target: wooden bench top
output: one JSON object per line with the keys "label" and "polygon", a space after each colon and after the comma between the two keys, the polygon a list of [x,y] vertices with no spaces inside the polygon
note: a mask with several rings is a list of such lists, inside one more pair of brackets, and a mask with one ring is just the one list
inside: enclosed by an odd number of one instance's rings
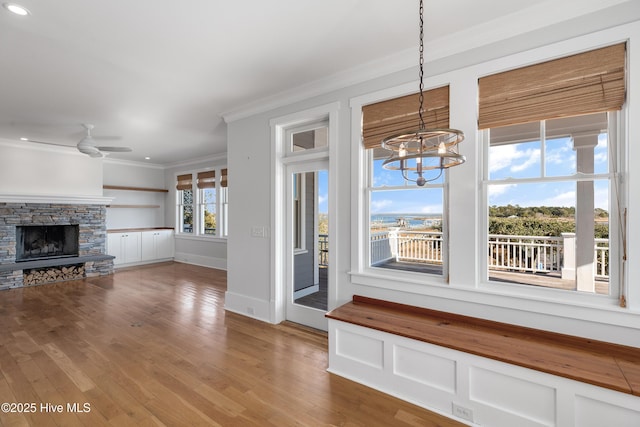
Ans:
{"label": "wooden bench top", "polygon": [[329,312],[325,317],[417,340],[559,376],[630,394],[640,396],[640,348],[625,346],[465,316],[443,312],[355,295],[352,301]]}

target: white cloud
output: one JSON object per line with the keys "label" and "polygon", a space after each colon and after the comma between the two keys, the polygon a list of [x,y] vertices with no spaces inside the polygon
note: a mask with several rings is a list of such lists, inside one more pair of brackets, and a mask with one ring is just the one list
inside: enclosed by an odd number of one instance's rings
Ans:
{"label": "white cloud", "polygon": [[576,191],[568,191],[566,192],[560,193],[553,196],[542,201],[538,206],[562,206],[564,207],[575,206],[576,202]]}
{"label": "white cloud", "polygon": [[519,149],[516,144],[508,144],[506,145],[496,146],[491,148],[489,159],[489,170],[491,174],[501,170],[508,168],[510,172],[519,172],[526,169],[540,160],[540,149]]}
{"label": "white cloud", "polygon": [[510,169],[511,172],[520,172],[526,169],[540,161],[540,149],[532,149],[534,150],[518,151],[516,152],[520,155],[513,160],[522,159],[521,163],[512,165]]}
{"label": "white cloud", "polygon": [[370,209],[372,213],[383,212],[386,210],[384,209],[392,205],[393,205],[393,201],[387,199],[385,200],[372,201],[370,205]]}
{"label": "white cloud", "polygon": [[546,154],[545,152],[546,161],[549,165],[549,163],[561,165],[570,163],[571,164],[575,164],[575,159],[576,157],[575,152],[572,147],[572,142],[567,142],[562,145],[556,148],[552,149],[547,149]]}
{"label": "white cloud", "polygon": [[514,184],[506,184],[502,185],[492,185],[488,186],[488,194],[490,202],[493,196],[494,197],[500,196],[507,193],[511,189],[516,187],[516,185]]}
{"label": "white cloud", "polygon": [[430,214],[438,214],[442,213],[442,206],[440,205],[428,205],[430,206],[425,206],[420,209],[419,213]]}

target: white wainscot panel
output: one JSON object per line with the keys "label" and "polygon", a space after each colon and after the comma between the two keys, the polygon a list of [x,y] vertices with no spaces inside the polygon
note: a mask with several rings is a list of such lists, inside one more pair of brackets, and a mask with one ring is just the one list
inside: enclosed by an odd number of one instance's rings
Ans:
{"label": "white wainscot panel", "polygon": [[401,345],[394,345],[394,374],[410,381],[417,382],[430,387],[453,394],[456,392],[456,362],[453,360]]}
{"label": "white wainscot panel", "polygon": [[336,330],[336,351],[337,355],[374,368],[383,369],[384,363],[384,344],[383,340],[343,329]]}
{"label": "white wainscot panel", "polygon": [[[604,426],[627,427],[636,427],[640,426],[640,406],[635,410],[623,407],[600,400],[595,400],[584,396],[576,395],[575,400],[575,425],[582,427],[600,427]],[[631,402],[632,405],[637,404],[637,402]]]}
{"label": "white wainscot panel", "polygon": [[497,425],[515,425],[519,427],[538,426],[556,426],[556,389],[551,387],[511,375],[507,375],[472,365],[469,372],[469,400],[484,407],[475,405],[476,421],[482,423],[481,419],[485,417]]}

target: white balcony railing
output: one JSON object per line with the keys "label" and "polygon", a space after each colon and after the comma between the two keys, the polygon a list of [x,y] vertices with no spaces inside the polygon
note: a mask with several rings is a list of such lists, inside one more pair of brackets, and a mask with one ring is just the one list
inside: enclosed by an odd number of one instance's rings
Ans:
{"label": "white balcony railing", "polygon": [[[574,250],[567,251],[567,245],[575,245],[575,234],[564,232],[563,236],[555,237],[504,235],[489,235],[488,248],[488,257],[489,269],[528,272],[546,273],[553,272],[562,274],[563,269],[570,271],[575,268],[575,260],[563,258],[565,253],[574,253]],[[408,231],[397,229],[372,233],[370,251],[371,265],[379,265],[391,260],[402,262],[418,262],[437,265],[442,263],[442,234],[438,232],[428,232]],[[595,239],[594,256],[594,276],[599,279],[608,279],[609,271],[608,264],[609,256],[608,239]]]}

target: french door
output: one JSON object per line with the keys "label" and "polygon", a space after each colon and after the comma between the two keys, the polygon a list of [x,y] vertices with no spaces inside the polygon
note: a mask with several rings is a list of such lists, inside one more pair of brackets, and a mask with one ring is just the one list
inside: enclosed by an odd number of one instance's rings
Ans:
{"label": "french door", "polygon": [[329,249],[328,187],[328,160],[316,160],[308,162],[289,164],[286,168],[285,212],[286,236],[285,240],[286,278],[286,319],[298,323],[323,330],[327,330],[327,321],[324,316],[327,311],[329,283],[328,277],[329,261],[328,253]]}

